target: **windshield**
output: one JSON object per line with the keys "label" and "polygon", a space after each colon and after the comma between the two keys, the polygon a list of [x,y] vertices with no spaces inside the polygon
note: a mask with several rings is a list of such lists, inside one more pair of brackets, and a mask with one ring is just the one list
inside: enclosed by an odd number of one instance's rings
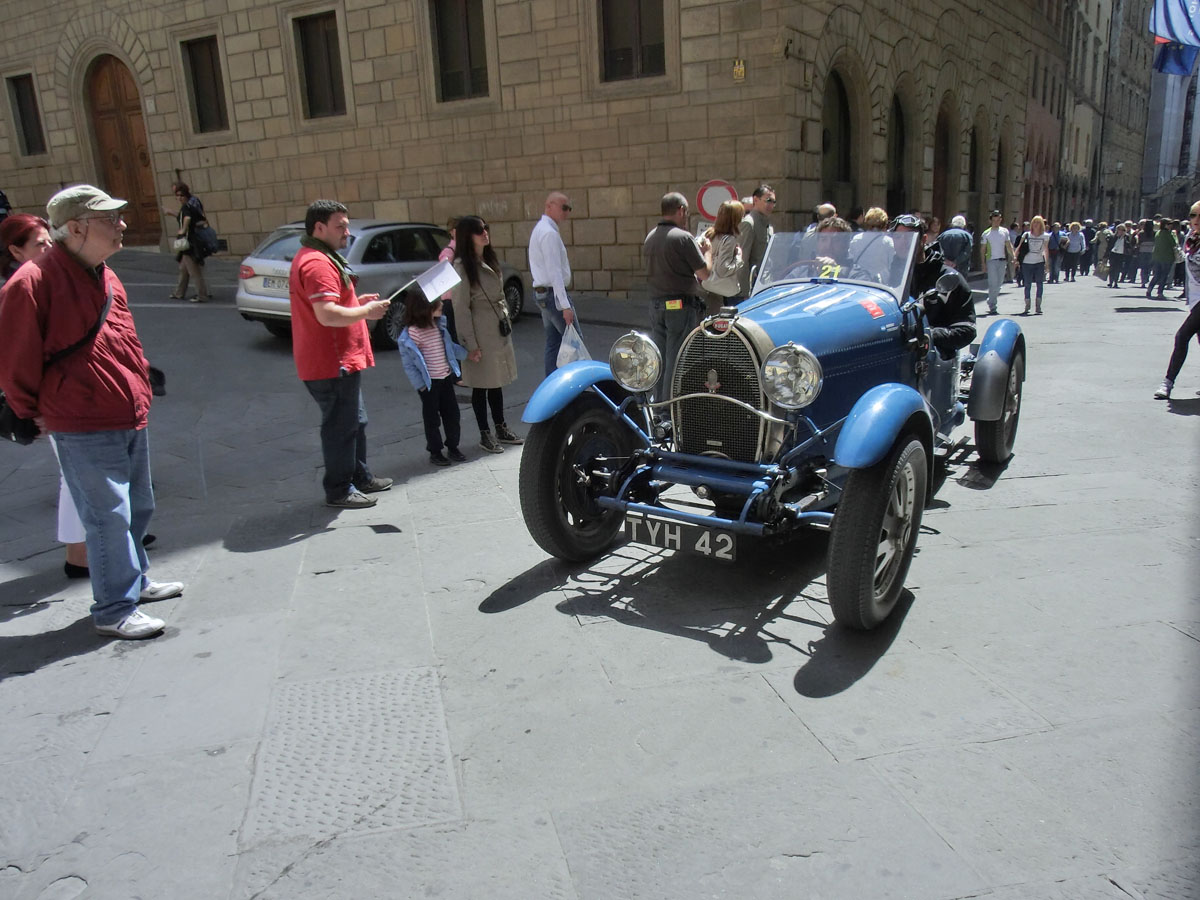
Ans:
{"label": "windshield", "polygon": [[[300,248],[300,240],[304,233],[303,229],[287,228],[281,228],[272,233],[250,255],[258,259],[285,261],[290,262],[294,257]],[[350,234],[347,247],[341,251],[344,255],[353,243],[355,236]]]}
{"label": "windshield", "polygon": [[787,282],[827,281],[869,283],[882,286],[899,298],[907,282],[918,235],[914,232],[888,232],[866,231],[854,232],[810,231],[801,233],[776,232],[771,239],[756,277],[753,294],[769,286]]}

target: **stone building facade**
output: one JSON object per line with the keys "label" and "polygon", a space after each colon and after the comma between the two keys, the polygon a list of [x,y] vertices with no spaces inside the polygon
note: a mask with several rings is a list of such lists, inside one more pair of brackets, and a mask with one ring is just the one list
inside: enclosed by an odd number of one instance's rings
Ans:
{"label": "stone building facade", "polygon": [[803,225],[817,202],[831,198],[842,207],[885,205],[891,213],[915,209],[984,222],[988,208],[1018,209],[1025,194],[1032,47],[1062,73],[1044,36],[1044,8],[1061,0],[1025,0],[1001,5],[973,0],[806,0],[191,0],[46,0],[38,6],[0,0],[8,48],[0,69],[10,102],[0,104],[0,182],[17,208],[34,209],[64,183],[92,180],[131,200],[130,242],[162,243],[174,228],[163,205],[176,178],[190,183],[234,255],[246,252],[277,224],[299,218],[312,198],[333,196],[349,204],[352,216],[442,222],[451,215],[475,211],[488,219],[500,254],[523,269],[525,242],[548,189],[566,190],[576,207],[565,234],[579,289],[626,294],[642,285],[641,243],[668,189],[693,197],[708,179],[726,179],[742,195],[769,181],[781,198],[776,227]]}

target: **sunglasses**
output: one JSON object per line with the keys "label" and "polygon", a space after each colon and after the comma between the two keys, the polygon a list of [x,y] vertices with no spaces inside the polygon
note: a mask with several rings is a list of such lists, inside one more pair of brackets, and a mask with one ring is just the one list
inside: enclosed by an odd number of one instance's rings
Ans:
{"label": "sunglasses", "polygon": [[573,207],[567,203],[561,203],[560,205],[563,210],[568,212],[572,211]]}
{"label": "sunglasses", "polygon": [[82,217],[81,220],[105,220],[114,226],[118,225],[123,219],[123,212],[119,210],[110,212]]}
{"label": "sunglasses", "polygon": [[895,218],[892,223],[892,227],[904,227],[918,229],[923,226],[922,220],[912,215],[902,215]]}
{"label": "sunglasses", "polygon": [[764,199],[764,202],[773,204],[777,202],[776,198],[774,197],[768,197]]}
{"label": "sunglasses", "polygon": [[477,235],[481,235],[490,232],[490,226],[486,224],[482,224],[479,231],[473,232]]}

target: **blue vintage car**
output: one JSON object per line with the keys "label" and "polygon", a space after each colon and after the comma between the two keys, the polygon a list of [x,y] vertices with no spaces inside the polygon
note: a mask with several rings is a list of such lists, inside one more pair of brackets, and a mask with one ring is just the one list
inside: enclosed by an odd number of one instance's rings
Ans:
{"label": "blue vintage car", "polygon": [[774,234],[749,298],[706,319],[683,341],[665,397],[651,396],[662,368],[661,352],[646,335],[633,331],[616,340],[607,361],[574,362],[549,376],[532,395],[522,418],[531,424],[520,467],[520,497],[524,519],[534,540],[553,557],[582,562],[604,554],[623,532],[629,541],[733,562],[741,540],[814,528],[829,530],[827,593],[836,621],[863,630],[882,623],[898,600],[915,548],[923,511],[933,489],[935,461],[967,441],[951,434],[970,417],[980,460],[999,464],[1010,458],[1017,430],[1025,372],[1025,338],[1014,320],[994,320],[975,349],[944,359],[926,340],[924,305],[912,293],[919,234],[902,232],[856,234]]}

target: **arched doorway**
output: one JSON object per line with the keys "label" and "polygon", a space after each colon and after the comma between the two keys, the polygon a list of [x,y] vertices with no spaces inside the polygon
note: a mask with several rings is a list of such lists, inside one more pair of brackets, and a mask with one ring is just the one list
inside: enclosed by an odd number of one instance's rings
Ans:
{"label": "arched doorway", "polygon": [[832,202],[841,215],[846,215],[857,202],[856,190],[853,178],[853,155],[856,150],[848,94],[841,76],[835,71],[831,71],[826,81],[823,104],[822,147],[822,200]]}
{"label": "arched doorway", "polygon": [[86,76],[88,107],[95,139],[99,186],[114,196],[127,200],[125,244],[158,244],[161,234],[158,203],[149,150],[137,86],[128,68],[113,55],[101,55],[92,63]]}
{"label": "arched doorway", "polygon": [[910,169],[907,129],[903,107],[898,96],[894,95],[889,116],[887,137],[888,143],[887,170],[886,209],[891,217],[911,210],[912,206],[908,180]]}
{"label": "arched doorway", "polygon": [[935,125],[932,182],[932,214],[943,221],[947,221],[947,205],[950,200],[949,191],[951,156],[951,128],[949,112],[944,105],[939,110]]}

